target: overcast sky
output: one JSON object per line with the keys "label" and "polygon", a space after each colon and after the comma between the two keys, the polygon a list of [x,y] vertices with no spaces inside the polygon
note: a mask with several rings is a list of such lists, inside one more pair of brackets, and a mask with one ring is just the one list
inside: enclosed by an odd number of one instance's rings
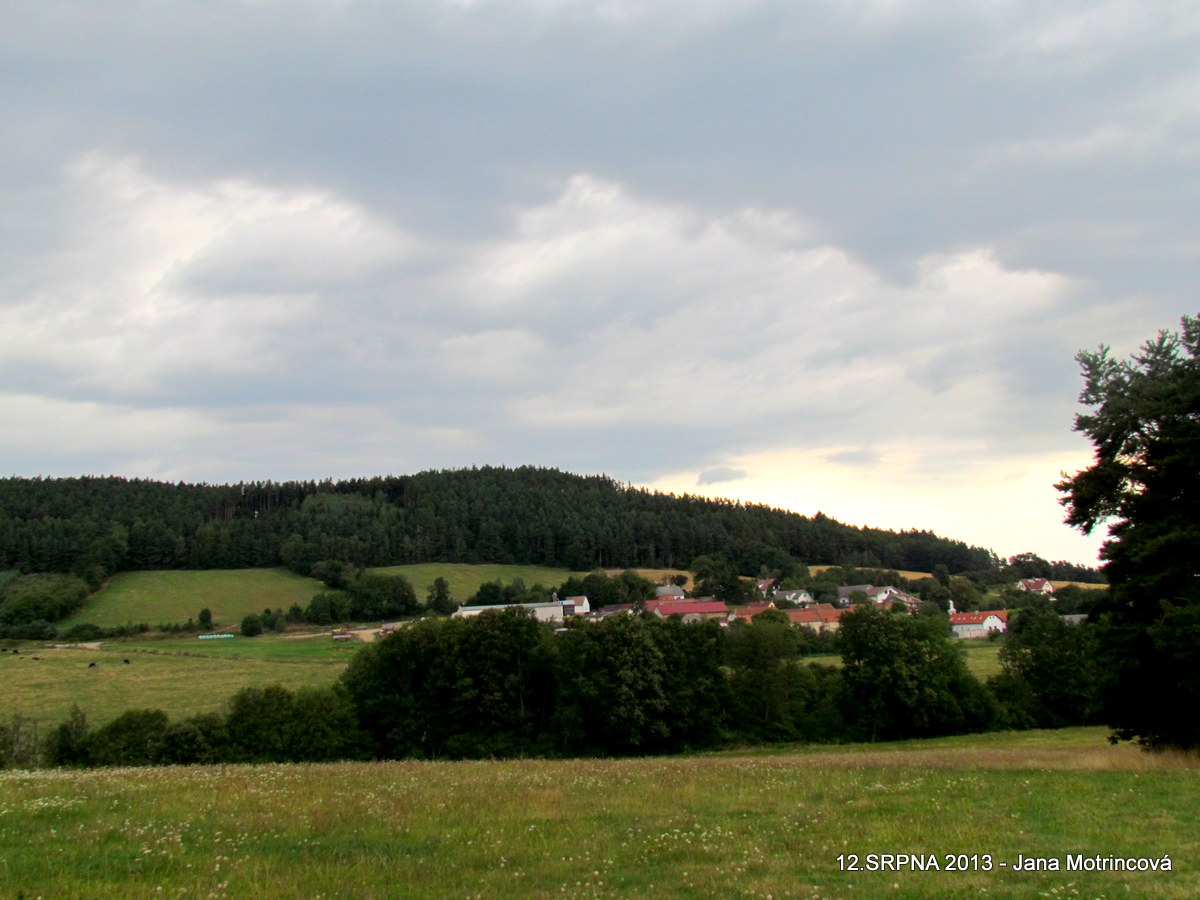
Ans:
{"label": "overcast sky", "polygon": [[1022,552],[1094,564],[1097,543],[1066,528],[1052,483],[1089,463],[1090,445],[1071,429],[1081,383],[1074,354],[1105,342],[1124,354],[1200,307],[1200,5],[1188,1],[856,0],[439,0],[375,2],[352,0],[0,0],[0,471],[7,475],[108,474],[215,482],[392,474],[470,465],[541,465],[669,490],[744,499],[877,527],[929,529],[1010,555]]}

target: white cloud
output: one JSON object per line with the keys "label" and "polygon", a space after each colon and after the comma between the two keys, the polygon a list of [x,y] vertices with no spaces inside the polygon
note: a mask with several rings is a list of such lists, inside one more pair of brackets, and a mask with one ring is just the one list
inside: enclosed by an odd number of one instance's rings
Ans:
{"label": "white cloud", "polygon": [[[1078,287],[1074,281],[1056,273],[1007,270],[989,250],[978,248],[924,258],[914,285],[895,284],[780,211],[752,209],[719,215],[635,197],[619,186],[579,175],[549,204],[520,213],[513,236],[493,243],[469,266],[475,284],[504,284],[479,305],[500,320],[536,322],[546,345],[560,347],[558,378],[541,388],[531,385],[509,405],[530,426],[564,421],[595,428],[629,423],[683,425],[709,420],[738,429],[768,422],[791,439],[806,431],[798,422],[821,421],[823,429],[861,429],[866,419],[884,428],[900,428],[922,419],[936,394],[938,406],[958,419],[951,429],[996,435],[995,409],[1028,401],[1001,390],[995,376],[1021,348],[1034,321],[1064,307]],[[474,298],[483,292],[472,286],[463,295]]]}
{"label": "white cloud", "polygon": [[272,372],[293,349],[288,344],[300,330],[315,326],[330,291],[350,291],[386,269],[403,264],[416,251],[410,237],[362,209],[321,191],[270,189],[237,179],[192,186],[152,176],[137,161],[90,154],[81,158],[67,170],[61,192],[75,210],[58,245],[47,248],[18,282],[0,285],[0,356],[9,367],[53,371],[59,388],[108,398],[128,392],[157,395],[172,378],[258,376]]}
{"label": "white cloud", "polygon": [[1012,29],[1000,49],[1000,55],[1027,61],[1037,60],[1040,65],[1075,76],[1150,46],[1171,44],[1187,40],[1200,32],[1200,11],[1187,0],[1145,3],[1134,0],[1074,0],[1052,4],[1013,4]]}

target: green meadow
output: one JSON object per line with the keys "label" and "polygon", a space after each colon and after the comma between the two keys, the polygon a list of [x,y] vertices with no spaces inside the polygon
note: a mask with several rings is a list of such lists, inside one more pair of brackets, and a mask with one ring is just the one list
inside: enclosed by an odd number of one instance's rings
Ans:
{"label": "green meadow", "polygon": [[371,570],[383,574],[404,575],[413,586],[419,599],[423,602],[431,585],[439,576],[446,579],[452,597],[456,603],[463,605],[475,594],[484,582],[501,581],[507,584],[520,579],[528,586],[539,584],[549,587],[557,587],[573,575],[581,576],[587,574],[563,569],[518,565],[483,564],[428,563],[385,567]]}
{"label": "green meadow", "polygon": [[217,627],[236,627],[246,615],[261,613],[265,608],[287,610],[293,603],[305,607],[323,587],[321,583],[281,568],[271,569],[147,571],[123,573],[115,576],[75,615],[59,624],[60,631],[84,622],[106,627],[143,623],[154,625],[183,623],[197,618],[201,609],[209,608]]}
{"label": "green meadow", "polygon": [[[143,571],[117,574],[76,614],[58,625],[61,631],[84,622],[110,628],[130,624],[181,624],[197,618],[201,609],[209,608],[217,628],[235,628],[246,615],[260,613],[265,609],[287,609],[296,603],[305,608],[315,594],[325,589],[319,581],[299,576],[283,568],[267,569]],[[436,577],[446,578],[455,602],[464,603],[487,581],[511,582],[519,578],[529,585],[558,586],[573,574],[570,570],[531,566],[434,563],[386,567],[372,571],[406,576],[422,602]]]}
{"label": "green meadow", "polygon": [[[680,758],[240,766],[0,773],[0,896],[74,898],[248,897],[297,898],[772,898],[908,898],[981,897],[1193,898],[1200,895],[1200,835],[1194,825],[1200,801],[1200,771],[1196,759],[1107,746],[1102,728],[978,736],[865,747],[775,749],[762,755],[729,753]],[[1171,871],[1066,871],[1071,860],[1098,857],[1170,862]],[[918,855],[928,868],[885,868],[884,854]],[[1055,861],[1059,871],[1013,871],[1019,857]]]}
{"label": "green meadow", "polygon": [[0,654],[0,679],[5,685],[4,719],[14,714],[32,720],[44,729],[65,721],[73,705],[78,705],[92,726],[102,725],[129,709],[159,708],[175,719],[218,710],[238,689],[281,684],[291,689],[309,686],[331,686],[361,643],[334,644],[327,633],[299,638],[280,636],[202,640],[195,638],[104,643],[97,648],[75,647],[62,649],[30,647]]}

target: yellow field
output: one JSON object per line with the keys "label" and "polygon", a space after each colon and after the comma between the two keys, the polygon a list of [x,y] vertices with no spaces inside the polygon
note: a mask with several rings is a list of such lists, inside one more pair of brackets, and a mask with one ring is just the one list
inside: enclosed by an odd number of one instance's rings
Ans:
{"label": "yellow field", "polygon": [[[906,579],[911,580],[918,580],[932,577],[931,573],[913,571],[909,570],[897,570],[897,574]],[[831,568],[835,568],[835,566],[827,565],[815,565],[808,567],[811,574],[815,576]]]}

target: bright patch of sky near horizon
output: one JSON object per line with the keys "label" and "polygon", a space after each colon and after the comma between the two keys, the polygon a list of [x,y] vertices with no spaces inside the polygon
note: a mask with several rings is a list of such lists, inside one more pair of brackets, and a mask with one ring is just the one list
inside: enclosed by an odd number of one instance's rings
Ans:
{"label": "bright patch of sky near horizon", "polygon": [[1093,563],[1098,542],[1065,528],[1052,483],[1089,462],[1087,443],[1070,429],[1080,387],[1074,353],[1106,342],[1123,354],[1192,312],[1200,243],[1200,13],[1193,3],[961,3],[952,10],[920,0],[642,2],[563,0],[407,2],[239,0],[88,3],[0,4],[0,122],[0,470],[21,475],[110,474],[217,482],[397,473],[474,464],[547,465],[674,491],[740,498],[878,527],[928,529],[998,551]]}

